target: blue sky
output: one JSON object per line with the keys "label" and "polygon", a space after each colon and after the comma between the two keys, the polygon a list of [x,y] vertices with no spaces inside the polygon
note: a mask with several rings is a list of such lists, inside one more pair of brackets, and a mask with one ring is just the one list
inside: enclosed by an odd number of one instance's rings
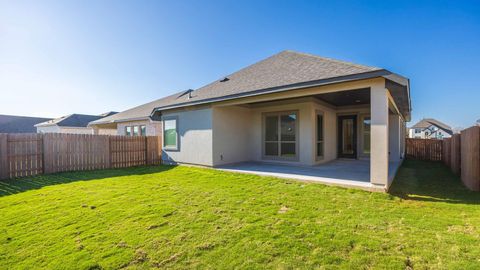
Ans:
{"label": "blue sky", "polygon": [[403,1],[396,3],[389,1],[91,1],[0,1],[0,114],[8,114],[55,117],[71,113],[97,114],[112,110],[121,111],[184,89],[197,88],[241,68],[285,49],[305,52],[385,68],[410,78],[414,121],[424,117],[434,117],[453,126],[470,126],[480,115],[480,1]]}

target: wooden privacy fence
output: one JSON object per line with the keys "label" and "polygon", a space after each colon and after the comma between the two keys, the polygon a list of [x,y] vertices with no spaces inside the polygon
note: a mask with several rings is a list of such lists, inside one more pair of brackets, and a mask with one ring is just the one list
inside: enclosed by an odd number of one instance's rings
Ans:
{"label": "wooden privacy fence", "polygon": [[424,139],[406,138],[406,154],[407,158],[436,161],[441,161],[443,152],[442,148],[443,144],[442,140],[430,139]]}
{"label": "wooden privacy fence", "polygon": [[450,138],[444,139],[443,157],[443,161],[446,165],[450,167],[452,171],[456,174],[460,174],[461,162],[461,134],[455,134]]}
{"label": "wooden privacy fence", "polygon": [[48,134],[0,134],[0,179],[4,179],[67,171],[77,171],[112,168],[120,168],[143,165],[156,165],[161,163],[161,148],[160,137],[154,136],[140,137],[97,135],[46,133]]}
{"label": "wooden privacy fence", "polygon": [[443,161],[455,174],[459,174],[465,186],[472,190],[480,191],[480,127],[476,126],[461,131],[460,134],[456,134],[449,138],[441,140],[419,139],[406,139],[406,149],[408,158],[420,159],[424,160]]}
{"label": "wooden privacy fence", "polygon": [[456,174],[460,175],[465,186],[472,190],[480,191],[480,126],[476,126],[463,130],[460,134],[456,134],[449,138],[441,140],[421,139],[406,139],[406,154],[408,158],[420,159],[425,160],[442,161]]}
{"label": "wooden privacy fence", "polygon": [[480,191],[480,127],[472,127],[461,132],[461,136],[462,135],[460,148],[461,153],[460,164],[461,177],[464,184],[469,188],[476,191]]}

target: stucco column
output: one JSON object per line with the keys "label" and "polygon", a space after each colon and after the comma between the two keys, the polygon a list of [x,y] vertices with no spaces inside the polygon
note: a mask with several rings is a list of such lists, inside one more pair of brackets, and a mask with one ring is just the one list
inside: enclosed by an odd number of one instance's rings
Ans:
{"label": "stucco column", "polygon": [[372,184],[375,184],[387,186],[388,182],[388,116],[388,90],[381,84],[371,87],[371,142],[370,165],[370,180]]}
{"label": "stucco column", "polygon": [[398,161],[400,160],[401,150],[401,145],[400,141],[401,137],[401,125],[400,116],[396,114],[393,114],[389,115],[389,124],[388,122],[389,128],[389,160],[392,161]]}

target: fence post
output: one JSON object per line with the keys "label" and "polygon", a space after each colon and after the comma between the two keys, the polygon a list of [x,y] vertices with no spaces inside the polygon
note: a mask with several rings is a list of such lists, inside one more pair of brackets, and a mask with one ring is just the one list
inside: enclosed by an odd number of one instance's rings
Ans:
{"label": "fence post", "polygon": [[460,140],[461,146],[460,170],[462,182],[470,189],[476,191],[480,191],[480,127],[474,127],[469,128],[462,131]]}
{"label": "fence post", "polygon": [[5,179],[9,178],[8,154],[8,135],[6,134],[0,134],[0,179]]}
{"label": "fence post", "polygon": [[148,137],[146,136],[142,137],[144,138],[145,152],[145,165],[151,165],[151,162],[149,162],[149,156],[148,145],[149,147],[148,142]]}
{"label": "fence post", "polygon": [[45,152],[44,139],[44,135],[41,133],[37,135],[39,135],[40,141],[39,143],[41,148],[41,173],[44,174],[45,174]]}
{"label": "fence post", "polygon": [[111,140],[112,136],[108,135],[110,136],[107,136],[107,148],[106,146],[107,152],[106,150],[107,158],[107,168],[110,169],[112,168],[112,161],[111,144]]}

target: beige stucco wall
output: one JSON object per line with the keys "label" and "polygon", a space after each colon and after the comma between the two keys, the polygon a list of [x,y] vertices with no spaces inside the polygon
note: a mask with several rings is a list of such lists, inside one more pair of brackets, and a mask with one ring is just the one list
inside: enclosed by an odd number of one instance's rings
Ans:
{"label": "beige stucco wall", "polygon": [[371,89],[371,102],[370,106],[371,110],[371,141],[370,166],[370,171],[371,183],[386,186],[388,181],[388,126],[389,102],[388,91],[383,84],[378,83],[373,85]]}
{"label": "beige stucco wall", "polygon": [[146,130],[147,136],[160,136],[162,133],[161,122],[159,121],[143,120],[139,120],[141,121],[137,121],[119,122],[117,125],[116,135],[126,135],[125,127],[128,126],[137,126],[144,125],[146,126]]}
{"label": "beige stucco wall", "polygon": [[94,134],[103,135],[117,135],[117,129],[107,129],[101,128],[103,129],[98,129],[95,131],[93,132],[97,132]]}
{"label": "beige stucco wall", "polygon": [[213,165],[216,166],[227,164],[236,163],[250,160],[250,148],[252,121],[252,113],[250,109],[238,106],[231,106],[227,107],[215,107],[212,109],[213,133]]}
{"label": "beige stucco wall", "polygon": [[401,136],[401,120],[399,115],[394,114],[390,114],[388,124],[389,122],[389,160],[392,161],[399,161],[401,158],[401,142],[400,144]]}
{"label": "beige stucco wall", "polygon": [[56,125],[52,125],[50,126],[46,126],[36,127],[37,131],[37,133],[60,133],[60,128]]}
{"label": "beige stucco wall", "polygon": [[92,128],[72,127],[60,127],[56,125],[53,125],[49,126],[45,126],[37,127],[37,133],[56,133],[75,134],[93,134],[93,130]]}

